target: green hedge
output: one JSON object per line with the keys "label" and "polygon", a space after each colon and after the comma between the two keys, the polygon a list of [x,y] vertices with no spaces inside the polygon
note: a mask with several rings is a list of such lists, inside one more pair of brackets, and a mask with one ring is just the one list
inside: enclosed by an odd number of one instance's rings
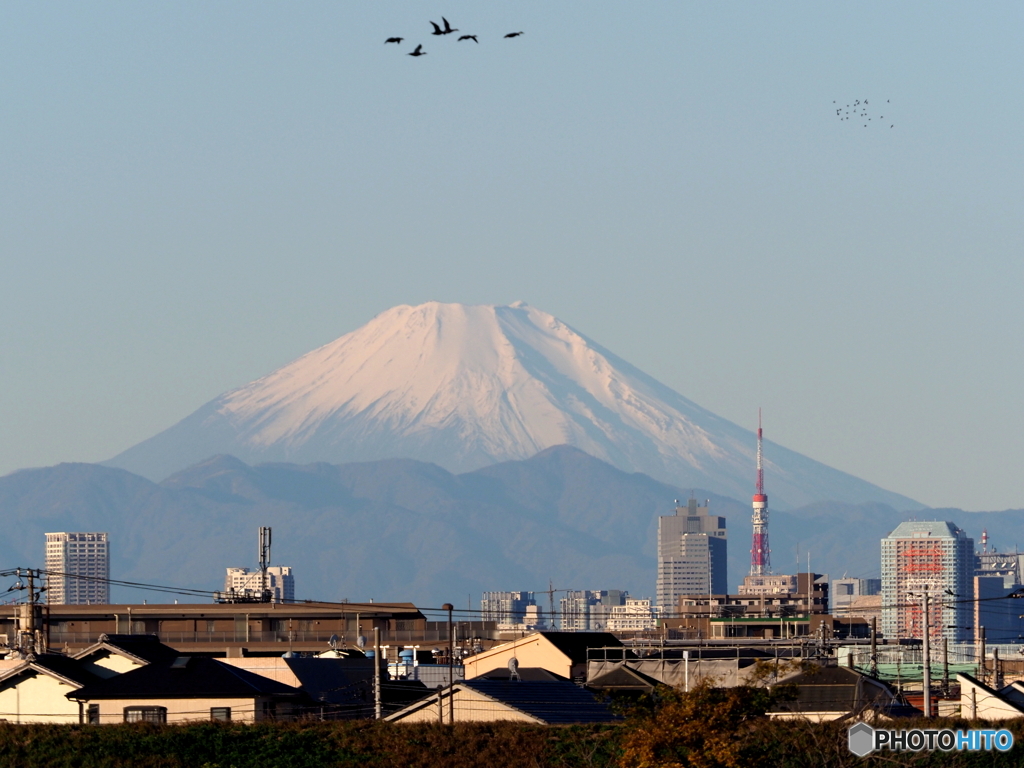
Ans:
{"label": "green hedge", "polygon": [[[369,722],[265,724],[249,725],[208,723],[180,726],[140,724],[105,726],[53,726],[0,724],[0,768],[326,768],[335,767],[369,768],[403,766],[430,768],[560,768],[620,766],[623,737],[642,724],[635,721],[623,726],[542,727],[509,723],[440,725],[397,725]],[[1007,753],[886,753],[861,759],[846,750],[846,724],[758,720],[743,735],[752,765],[783,768],[859,768],[863,766],[1018,766],[1024,764],[1024,722],[1001,723],[994,727],[1008,727],[1015,735],[1015,747]],[[898,728],[986,727],[976,723],[931,720],[899,722]],[[674,765],[719,765],[712,759],[695,755]]]}
{"label": "green hedge", "polygon": [[552,728],[511,724],[397,725],[370,722],[312,723],[238,725],[213,723],[173,726],[142,724],[99,726],[0,725],[0,767],[5,768],[242,768],[293,768],[422,766],[426,768],[541,766],[609,766],[617,763],[614,727]]}

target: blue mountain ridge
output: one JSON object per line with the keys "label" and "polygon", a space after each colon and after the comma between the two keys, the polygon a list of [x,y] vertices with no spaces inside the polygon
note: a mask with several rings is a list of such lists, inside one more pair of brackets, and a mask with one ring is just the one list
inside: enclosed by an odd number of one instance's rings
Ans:
{"label": "blue mountain ridge", "polygon": [[[523,461],[509,461],[457,475],[432,464],[403,458],[346,464],[248,464],[228,455],[213,456],[157,484],[123,470],[90,464],[69,464],[19,471],[0,478],[0,515],[7,533],[0,541],[0,565],[42,566],[45,531],[104,530],[112,536],[112,578],[211,590],[221,589],[226,566],[255,566],[257,526],[274,527],[273,563],[295,568],[298,599],[409,600],[428,606],[449,602],[476,607],[484,590],[541,590],[552,580],[556,589],[626,589],[636,596],[653,596],[655,583],[657,519],[692,493],[726,518],[729,531],[729,586],[733,591],[749,569],[750,504],[699,489],[680,489],[638,473],[626,473],[575,448],[557,445]],[[937,516],[956,522],[977,540],[983,526],[1001,550],[1014,547],[1024,511],[969,513],[956,510],[900,512],[884,504],[821,502],[771,516],[772,565],[781,574],[807,566],[834,576],[877,576],[879,572],[879,540],[903,519]],[[116,601],[169,601],[170,597],[118,589]]]}

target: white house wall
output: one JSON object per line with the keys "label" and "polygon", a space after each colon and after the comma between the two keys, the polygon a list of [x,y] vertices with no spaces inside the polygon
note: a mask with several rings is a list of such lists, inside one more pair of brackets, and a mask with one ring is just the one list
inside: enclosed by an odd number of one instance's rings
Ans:
{"label": "white house wall", "polygon": [[101,678],[106,679],[138,668],[143,665],[131,659],[120,654],[106,651],[81,660],[84,669]]}
{"label": "white house wall", "polygon": [[1024,714],[1020,707],[979,686],[962,676],[957,676],[961,687],[960,706],[961,717],[969,719],[994,720],[1020,719]]}
{"label": "white house wall", "polygon": [[46,674],[31,670],[0,683],[0,719],[15,723],[79,723],[79,708],[76,702],[67,700],[65,694],[77,689]]}
{"label": "white house wall", "polygon": [[[260,701],[252,699],[175,698],[163,699],[155,696],[151,699],[96,700],[86,703],[99,706],[100,724],[115,724],[124,722],[124,711],[125,707],[156,706],[167,708],[167,724],[211,720],[211,708],[220,707],[231,708],[231,722],[252,722],[262,720],[262,707]],[[288,714],[279,708],[278,714]]]}
{"label": "white house wall", "polygon": [[542,668],[566,678],[571,678],[571,659],[541,635],[533,635],[517,641],[506,643],[479,654],[466,658],[464,662],[466,679],[476,678],[498,669],[507,669],[509,661],[515,656],[520,668]]}

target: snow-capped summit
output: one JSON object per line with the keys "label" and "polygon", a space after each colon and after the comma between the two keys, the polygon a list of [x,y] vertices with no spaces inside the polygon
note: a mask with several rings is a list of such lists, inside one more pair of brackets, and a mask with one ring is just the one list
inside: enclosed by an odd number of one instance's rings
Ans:
{"label": "snow-capped summit", "polygon": [[[755,435],[692,403],[549,314],[521,302],[506,306],[431,303],[393,307],[363,326],[253,382],[218,397],[176,425],[113,458],[108,464],[158,479],[215,454],[231,454],[249,463],[275,461],[336,463],[396,457],[430,460],[454,472],[467,471],[501,461],[526,458],[554,445],[569,444],[625,470],[642,472],[679,486],[699,486],[739,498],[752,493]],[[766,448],[766,484],[774,506],[795,506],[818,500],[881,501],[903,509],[917,504],[770,443]]]}

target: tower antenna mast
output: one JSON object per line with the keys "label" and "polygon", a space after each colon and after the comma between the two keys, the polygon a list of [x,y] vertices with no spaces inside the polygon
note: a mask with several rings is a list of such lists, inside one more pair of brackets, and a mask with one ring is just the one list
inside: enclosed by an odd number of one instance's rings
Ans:
{"label": "tower antenna mast", "polygon": [[270,557],[272,534],[272,530],[270,526],[259,527],[259,558],[260,580],[260,593],[259,602],[272,602],[272,594],[268,582],[268,568],[270,561]]}
{"label": "tower antenna mast", "polygon": [[753,497],[753,513],[752,517],[753,535],[750,576],[756,576],[771,574],[770,559],[770,552],[768,534],[768,498],[764,491],[761,412],[759,407],[757,439],[756,470],[756,485]]}

